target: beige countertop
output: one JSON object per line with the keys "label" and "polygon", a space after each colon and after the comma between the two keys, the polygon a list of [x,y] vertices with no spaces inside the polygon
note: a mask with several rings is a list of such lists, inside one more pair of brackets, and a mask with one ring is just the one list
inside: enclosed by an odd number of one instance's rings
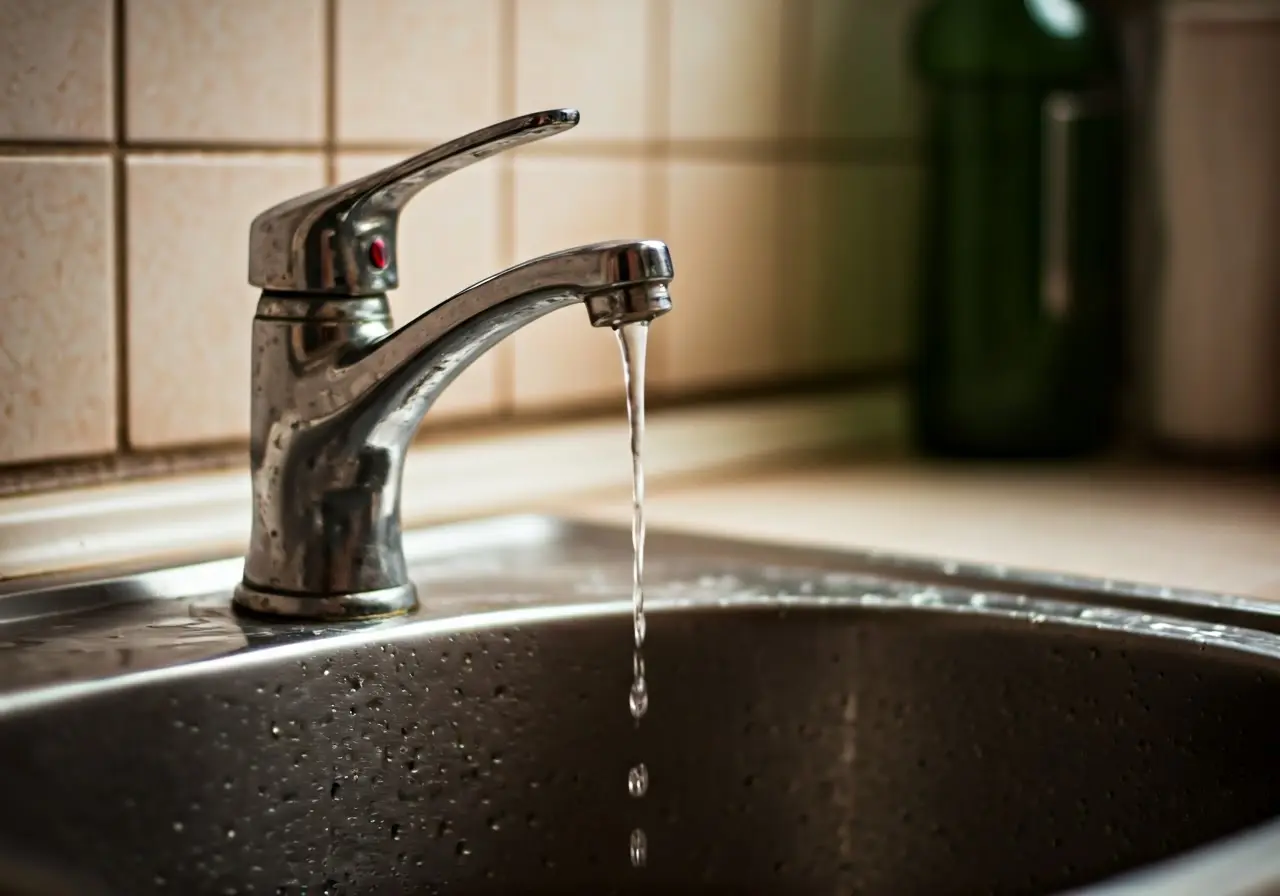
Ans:
{"label": "beige countertop", "polygon": [[[1115,465],[1011,466],[868,462],[739,475],[713,482],[658,484],[650,489],[648,511],[650,526],[835,547],[868,547],[906,553],[1280,599],[1280,476]],[[555,510],[581,518],[625,523],[631,517],[625,492],[558,505]]]}

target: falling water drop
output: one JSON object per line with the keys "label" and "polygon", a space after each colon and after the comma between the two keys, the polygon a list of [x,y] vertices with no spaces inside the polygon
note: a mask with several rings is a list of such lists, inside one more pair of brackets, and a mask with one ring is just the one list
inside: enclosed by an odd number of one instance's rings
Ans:
{"label": "falling water drop", "polygon": [[628,775],[628,791],[631,796],[637,798],[644,796],[648,789],[649,780],[647,768],[644,763],[640,763],[630,769]]}
{"label": "falling water drop", "polygon": [[629,697],[630,714],[638,721],[646,713],[649,702],[649,698],[646,680],[638,677],[633,683]]}
{"label": "falling water drop", "polygon": [[637,868],[644,867],[647,862],[647,837],[642,829],[637,828],[632,831],[630,837],[630,855],[631,865]]}

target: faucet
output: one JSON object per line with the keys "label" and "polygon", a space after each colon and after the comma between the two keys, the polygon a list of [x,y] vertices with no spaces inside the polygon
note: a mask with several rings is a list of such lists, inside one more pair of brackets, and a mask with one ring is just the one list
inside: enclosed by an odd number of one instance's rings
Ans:
{"label": "faucet", "polygon": [[620,240],[579,246],[525,261],[470,286],[396,330],[393,325],[386,293],[397,286],[397,225],[400,211],[421,189],[448,174],[507,149],[560,133],[579,123],[577,110],[559,109],[525,115],[483,128],[359,179],[298,196],[264,211],[250,224],[249,283],[262,289],[252,326],[250,469],[253,493],[251,534],[242,579],[232,598],[237,609],[268,616],[332,620],[369,618],[406,613],[418,604],[401,546],[400,493],[404,461],[421,420],[448,384],[475,359],[517,329],[558,309],[582,303],[592,327],[614,327],[651,320],[671,309],[668,285],[674,274],[668,246],[657,240]]}

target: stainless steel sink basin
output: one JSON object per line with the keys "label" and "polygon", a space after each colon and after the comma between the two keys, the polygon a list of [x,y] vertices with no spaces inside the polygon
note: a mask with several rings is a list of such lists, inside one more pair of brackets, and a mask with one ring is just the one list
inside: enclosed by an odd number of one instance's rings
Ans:
{"label": "stainless steel sink basin", "polygon": [[[105,893],[683,893],[948,894],[1273,892],[1244,886],[1280,881],[1280,772],[1280,618],[1270,606],[1227,597],[964,568],[869,554],[819,552],[655,533],[650,540],[649,712],[637,730],[625,706],[630,681],[629,536],[625,531],[522,516],[411,533],[405,541],[425,607],[407,619],[317,628],[247,620],[228,608],[241,565],[235,559],[92,580],[9,583],[0,594],[0,840],[14,856],[93,882]],[[653,783],[641,801],[626,795],[627,768],[644,760]],[[627,856],[632,827],[648,832],[649,865],[633,870]]]}

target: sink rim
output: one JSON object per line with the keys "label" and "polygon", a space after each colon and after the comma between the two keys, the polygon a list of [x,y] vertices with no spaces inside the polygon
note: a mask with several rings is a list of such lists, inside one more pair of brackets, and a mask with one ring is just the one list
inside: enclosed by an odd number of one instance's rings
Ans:
{"label": "sink rim", "polygon": [[[1141,613],[1131,610],[1047,600],[997,592],[970,593],[964,590],[931,588],[888,595],[875,593],[856,595],[797,594],[788,595],[740,593],[727,597],[702,595],[646,597],[646,612],[656,616],[674,613],[794,612],[903,613],[1010,621],[1200,644],[1207,650],[1255,655],[1275,661],[1280,674],[1280,636],[1259,630],[1203,623],[1182,617]],[[479,602],[461,611],[425,612],[372,622],[290,626],[292,630],[313,632],[312,637],[247,644],[237,649],[188,660],[181,659],[148,668],[83,679],[41,682],[9,691],[0,690],[0,720],[45,706],[153,683],[312,658],[320,645],[332,652],[377,642],[389,644],[498,628],[630,616],[631,600],[583,600],[528,604]],[[280,623],[236,621],[278,631]]]}
{"label": "sink rim", "polygon": [[1055,896],[1200,896],[1211,893],[1215,896],[1267,896],[1280,889],[1280,817],[1197,848],[1084,887],[1062,892]]}
{"label": "sink rim", "polygon": [[[1165,637],[1280,659],[1280,603],[1232,595],[862,549],[844,550],[708,535],[655,526],[648,534],[651,570],[670,553],[678,562],[745,566],[776,575],[764,592],[741,591],[731,597],[665,594],[652,575],[647,584],[646,607],[657,613],[703,608],[894,610],[972,614]],[[604,601],[598,595],[561,593],[537,602],[478,596],[444,603],[427,595],[408,616],[330,623],[252,618],[234,612],[230,593],[241,577],[242,558],[222,557],[110,570],[89,570],[0,582],[0,644],[12,658],[34,651],[84,653],[125,648],[167,646],[167,631],[140,644],[134,637],[143,629],[181,622],[187,614],[210,625],[208,650],[167,655],[163,661],[124,667],[110,674],[52,677],[7,685],[0,661],[0,714],[67,694],[68,686],[80,693],[176,673],[191,666],[196,673],[219,661],[246,662],[247,656],[290,650],[287,642],[302,641],[299,651],[313,650],[316,641],[361,643],[370,639],[406,637],[485,626],[631,613],[630,593]],[[616,552],[620,538],[630,545],[630,528],[539,514],[494,516],[406,531],[405,552],[413,571],[485,551],[554,545],[571,541]],[[58,623],[97,610],[143,613],[126,632],[68,644]],[[820,594],[804,587],[818,577],[851,577],[851,588],[840,591],[828,581]]]}
{"label": "sink rim", "polygon": [[[650,526],[646,535],[651,556],[667,542],[678,539],[701,551],[766,552],[772,557],[768,565],[794,565],[829,571],[864,573],[915,583],[946,585],[982,592],[1034,592],[1040,597],[1135,609],[1147,607],[1204,622],[1223,622],[1240,618],[1242,626],[1280,634],[1280,602],[1236,594],[1000,564],[976,562],[871,548],[833,548],[796,542],[714,535],[673,526]],[[199,596],[231,590],[241,579],[243,556],[216,551],[155,560],[0,580],[0,631],[11,622],[77,612],[103,605]],[[458,549],[480,547],[498,540],[503,544],[547,542],[572,536],[615,535],[630,531],[624,525],[582,520],[554,514],[529,513],[496,515],[406,529],[403,534],[405,555],[411,566]],[[52,611],[31,613],[30,609],[51,592],[63,595],[62,607]],[[89,601],[89,592],[100,592],[99,600]]]}

